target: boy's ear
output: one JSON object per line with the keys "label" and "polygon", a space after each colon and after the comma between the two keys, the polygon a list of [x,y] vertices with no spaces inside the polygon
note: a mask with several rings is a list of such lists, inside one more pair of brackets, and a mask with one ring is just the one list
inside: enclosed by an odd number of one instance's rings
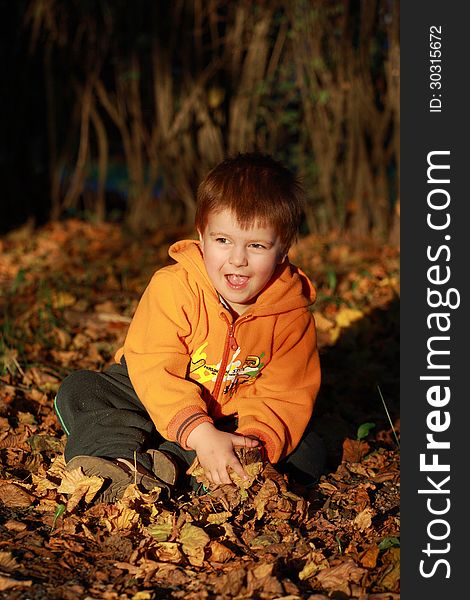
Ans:
{"label": "boy's ear", "polygon": [[277,264],[282,264],[287,258],[287,251],[286,253],[280,254],[277,261]]}
{"label": "boy's ear", "polygon": [[204,248],[204,243],[202,234],[200,230],[199,229],[197,230],[199,239],[201,246],[201,250],[205,249]]}

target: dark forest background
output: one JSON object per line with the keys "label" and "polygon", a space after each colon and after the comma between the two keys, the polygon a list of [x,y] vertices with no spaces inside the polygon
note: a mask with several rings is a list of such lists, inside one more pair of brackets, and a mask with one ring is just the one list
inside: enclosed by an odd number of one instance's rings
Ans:
{"label": "dark forest background", "polygon": [[333,231],[396,241],[399,215],[399,4],[389,0],[237,0],[160,0],[20,0],[2,3],[4,22],[4,127],[0,166],[3,183],[1,233],[32,219],[37,224],[72,216],[97,221],[109,220],[122,222],[135,233],[193,223],[195,189],[202,175],[227,154],[256,150],[273,154],[301,176],[309,196],[303,232],[324,234]]}

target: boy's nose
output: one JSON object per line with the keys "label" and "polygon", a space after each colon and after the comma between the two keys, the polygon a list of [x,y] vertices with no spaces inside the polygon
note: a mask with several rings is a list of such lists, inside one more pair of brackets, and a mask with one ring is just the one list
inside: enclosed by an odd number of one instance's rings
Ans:
{"label": "boy's nose", "polygon": [[229,260],[230,264],[235,265],[233,266],[239,267],[246,266],[248,261],[247,260],[245,249],[241,248],[233,248],[232,252],[231,252]]}

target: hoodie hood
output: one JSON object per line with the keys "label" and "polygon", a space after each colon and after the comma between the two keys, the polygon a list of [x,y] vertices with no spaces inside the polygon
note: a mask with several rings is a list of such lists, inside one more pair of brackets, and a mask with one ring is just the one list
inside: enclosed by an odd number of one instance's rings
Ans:
{"label": "hoodie hood", "polygon": [[[244,315],[260,316],[278,314],[307,307],[315,302],[316,292],[314,287],[304,272],[290,263],[286,257],[283,263],[277,266],[271,279],[266,286],[258,295],[255,302],[250,306]],[[195,240],[182,240],[172,245],[169,249],[169,256],[186,270],[190,278],[194,278],[215,301],[220,304],[219,296],[207,273],[204,263],[200,242]]]}

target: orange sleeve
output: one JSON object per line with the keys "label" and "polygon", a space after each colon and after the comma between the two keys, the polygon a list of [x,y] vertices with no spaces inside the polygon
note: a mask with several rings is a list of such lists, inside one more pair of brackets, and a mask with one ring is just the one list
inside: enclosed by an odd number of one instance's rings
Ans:
{"label": "orange sleeve", "polygon": [[[244,435],[251,435],[259,438],[264,444],[264,448],[270,462],[275,463],[293,451],[299,442],[311,417],[315,401],[319,390],[321,378],[320,365],[316,341],[316,334],[313,316],[309,312],[304,312],[275,337],[272,357],[257,381],[245,391],[237,401],[237,408],[239,420],[237,432]],[[292,319],[292,315],[287,315],[283,318]]]}
{"label": "orange sleeve", "polygon": [[194,318],[194,311],[198,309],[196,301],[187,285],[176,274],[168,269],[162,269],[156,273],[142,296],[131,323],[121,353],[117,353],[116,357],[123,354],[127,363],[130,379],[138,396],[147,410],[159,433],[165,438],[179,443],[186,448],[187,437],[196,426],[206,421],[212,422],[212,418],[207,414],[207,407],[196,384],[186,378],[190,357],[185,340],[192,332],[191,322]]}

